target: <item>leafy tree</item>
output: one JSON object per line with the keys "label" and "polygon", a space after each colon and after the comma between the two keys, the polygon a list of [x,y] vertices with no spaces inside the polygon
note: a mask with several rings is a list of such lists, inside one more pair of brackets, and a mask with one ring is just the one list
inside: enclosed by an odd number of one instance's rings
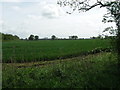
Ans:
{"label": "leafy tree", "polygon": [[115,30],[112,26],[110,27],[105,28],[105,31],[104,29],[103,33],[106,32],[107,32],[112,35],[116,36],[117,32],[116,28]]}
{"label": "leafy tree", "polygon": [[30,40],[34,40],[34,35],[30,35],[28,39]]}
{"label": "leafy tree", "polygon": [[35,38],[35,40],[38,40],[39,38],[40,37],[36,35]]}
{"label": "leafy tree", "polygon": [[98,35],[97,38],[98,39],[103,39],[102,35]]}
{"label": "leafy tree", "polygon": [[92,36],[94,37],[89,37],[92,39],[96,39],[96,37]]}
{"label": "leafy tree", "polygon": [[55,34],[54,36],[53,34],[51,37],[52,40],[55,40],[56,38]]}
{"label": "leafy tree", "polygon": [[103,22],[115,22],[116,24],[117,29],[116,30],[116,36],[117,34],[116,43],[116,51],[118,55],[118,63],[120,67],[120,55],[119,57],[120,53],[120,45],[119,47],[120,43],[120,0],[94,0],[95,1],[95,3],[91,3],[91,1],[94,1],[92,0],[59,0],[57,3],[61,6],[68,6],[73,9],[72,10],[71,12],[66,12],[69,14],[73,13],[76,9],[77,10],[80,12],[81,11],[88,11],[93,8],[97,6],[101,7],[99,8],[105,7],[107,10],[107,14],[104,15]]}
{"label": "leafy tree", "polygon": [[19,37],[17,35],[7,34],[1,33],[2,37],[2,40],[19,40]]}
{"label": "leafy tree", "polygon": [[77,36],[69,36],[69,39],[75,39],[75,40],[79,37]]}
{"label": "leafy tree", "polygon": [[19,38],[16,34],[14,37],[15,39],[19,39]]}
{"label": "leafy tree", "polygon": [[78,39],[78,36],[73,36],[73,37],[75,40]]}

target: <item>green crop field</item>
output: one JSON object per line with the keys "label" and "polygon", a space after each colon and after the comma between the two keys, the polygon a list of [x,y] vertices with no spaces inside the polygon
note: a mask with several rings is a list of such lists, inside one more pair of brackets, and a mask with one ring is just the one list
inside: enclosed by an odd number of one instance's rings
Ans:
{"label": "green crop field", "polygon": [[[2,69],[2,88],[54,88],[120,88],[120,81],[119,72],[117,65],[117,57],[115,53],[109,52],[101,52],[97,53],[93,51],[101,50],[103,51],[109,49],[111,47],[110,40],[108,40],[102,39],[104,40],[96,39],[92,39],[90,40],[47,40],[29,41],[25,41],[21,40],[17,41],[3,41],[2,45],[3,55],[3,60]],[[92,55],[91,53],[92,50]],[[8,63],[11,62],[13,63]]]}
{"label": "green crop field", "polygon": [[3,62],[30,62],[41,61],[57,59],[67,58],[75,56],[78,56],[82,54],[90,51],[95,49],[96,48],[106,48],[110,47],[110,45],[109,40],[101,40],[97,39],[94,39],[90,40],[47,40],[31,41],[5,41],[2,43],[3,57],[2,55]]}

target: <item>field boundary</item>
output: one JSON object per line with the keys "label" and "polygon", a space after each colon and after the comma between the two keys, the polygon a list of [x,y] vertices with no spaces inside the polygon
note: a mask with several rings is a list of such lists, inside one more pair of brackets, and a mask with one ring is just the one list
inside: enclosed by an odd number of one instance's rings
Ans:
{"label": "field boundary", "polygon": [[95,49],[89,52],[83,53],[81,55],[73,57],[58,59],[56,59],[48,61],[47,60],[45,61],[29,62],[21,63],[2,63],[5,65],[12,66],[18,68],[24,68],[37,67],[42,67],[54,64],[58,64],[68,61],[74,61],[72,60],[76,61],[73,59],[78,59],[79,57],[79,60],[83,60],[92,56],[101,54],[102,53],[106,53],[111,52],[111,49],[109,48],[105,48],[107,49]]}

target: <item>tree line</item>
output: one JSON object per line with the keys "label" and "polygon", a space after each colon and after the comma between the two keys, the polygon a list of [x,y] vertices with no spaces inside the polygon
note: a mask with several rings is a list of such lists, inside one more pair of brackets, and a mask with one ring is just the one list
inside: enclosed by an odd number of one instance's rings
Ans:
{"label": "tree line", "polygon": [[[64,40],[62,39],[67,40],[69,40],[67,39],[72,40],[83,39],[85,38],[77,38],[79,37],[75,35],[69,36],[69,38],[68,39],[64,38],[63,39],[61,38],[56,37],[58,36],[52,35],[50,39],[53,40]],[[102,35],[98,35],[97,37],[93,37],[95,36],[88,38],[90,39],[111,39],[116,36],[106,36],[103,38]],[[39,37],[40,36],[35,35],[37,36],[31,35],[27,38],[29,39],[26,38],[26,40],[40,40]],[[46,39],[48,40],[48,38],[43,38],[43,40],[47,40]]]}
{"label": "tree line", "polygon": [[1,35],[2,37],[1,36],[2,40],[19,40],[20,38],[16,35],[8,34],[0,33],[0,37]]}
{"label": "tree line", "polygon": [[[30,35],[27,40],[39,40],[39,36],[35,35]],[[74,40],[78,39],[78,36],[72,35],[74,36],[69,36],[69,39]],[[61,39],[59,38],[54,35],[52,35],[51,38],[52,40],[56,40]],[[65,38],[64,37],[64,39],[65,39]]]}
{"label": "tree line", "polygon": [[[1,36],[2,40],[47,40],[49,39],[47,38],[40,39],[38,35],[35,35],[31,34],[28,38],[24,39],[20,39],[17,35],[8,34],[0,33],[0,37],[1,35],[2,37]],[[78,38],[78,36],[74,35],[71,36],[70,35],[68,39],[64,38],[58,38],[57,36],[53,35],[52,34],[51,38],[48,38],[51,40],[73,40],[82,39],[86,39],[84,38]],[[115,36],[106,36],[103,38],[102,35],[97,35],[99,36],[95,37],[94,36],[87,39],[110,39],[115,38]]]}

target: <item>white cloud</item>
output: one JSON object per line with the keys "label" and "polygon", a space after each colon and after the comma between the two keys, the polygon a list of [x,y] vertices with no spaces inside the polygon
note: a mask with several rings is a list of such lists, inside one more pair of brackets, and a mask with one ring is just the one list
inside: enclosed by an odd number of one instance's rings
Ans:
{"label": "white cloud", "polygon": [[[44,6],[41,13],[43,17],[52,18],[57,18],[65,14],[62,9],[58,6],[53,4],[47,4],[47,2],[45,6],[44,4]],[[45,5],[45,2],[44,3]]]}
{"label": "white cloud", "polygon": [[35,20],[41,19],[41,16],[38,16],[29,14],[29,15],[26,16],[31,19],[37,19]]}
{"label": "white cloud", "polygon": [[[36,3],[18,3],[20,4],[12,3],[6,4],[7,7],[4,7],[6,11],[4,13],[4,21],[5,21],[9,22],[6,24],[9,25],[11,27],[15,27],[15,29],[12,29],[8,27],[8,29],[4,29],[4,32],[9,33],[11,32],[16,34],[19,35],[21,36],[19,37],[26,37],[32,33],[33,34],[37,34],[41,36],[39,37],[48,37],[54,34],[59,37],[67,37],[70,35],[77,35],[81,37],[88,37],[96,35],[103,30],[106,25],[101,22],[103,14],[106,13],[106,10],[102,9],[97,9],[99,8],[93,9],[85,13],[77,13],[77,12],[70,15],[66,14],[63,10],[65,10],[55,4],[57,2],[51,3],[47,2],[47,0],[42,1],[40,0],[42,2]],[[17,10],[18,12],[14,11]],[[22,24],[22,25],[20,24],[21,22]],[[25,34],[23,33],[26,32]],[[54,1],[56,0],[52,0]],[[11,7],[12,5],[12,9]]]}
{"label": "white cloud", "polygon": [[3,20],[0,19],[0,32],[2,32],[2,30]]}
{"label": "white cloud", "polygon": [[0,2],[21,2],[23,0],[1,0]]}
{"label": "white cloud", "polygon": [[[41,1],[43,2],[37,3],[36,4],[23,10],[23,13],[24,11],[26,14],[26,11],[29,13],[28,15],[27,13],[27,17],[31,18],[34,19],[32,18],[36,19],[39,18],[37,19],[44,18],[50,19],[57,18],[67,15],[66,14],[62,9],[62,7],[61,9],[58,5],[51,3],[49,3],[45,1]],[[24,10],[26,10],[25,12]]]}
{"label": "white cloud", "polygon": [[[0,0],[0,2],[41,2],[43,0]],[[45,0],[48,1],[52,1],[52,2],[56,0]]]}
{"label": "white cloud", "polygon": [[3,24],[3,20],[0,19],[0,25]]}
{"label": "white cloud", "polygon": [[17,6],[13,6],[12,9],[17,11],[21,10],[21,8]]}

